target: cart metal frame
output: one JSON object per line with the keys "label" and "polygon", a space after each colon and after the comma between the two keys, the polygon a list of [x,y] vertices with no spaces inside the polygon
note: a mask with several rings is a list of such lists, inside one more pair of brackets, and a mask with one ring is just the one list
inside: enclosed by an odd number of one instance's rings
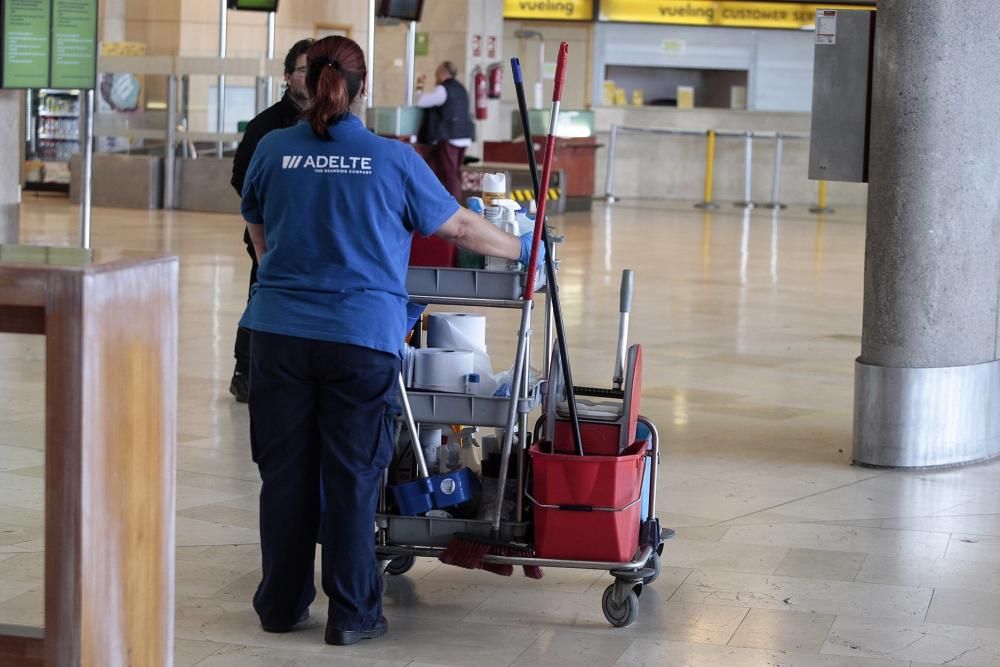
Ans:
{"label": "cart metal frame", "polygon": [[[638,615],[638,600],[644,586],[652,583],[659,575],[663,541],[656,517],[657,465],[660,459],[660,448],[658,431],[652,421],[640,414],[639,421],[650,431],[650,445],[645,454],[650,473],[647,526],[652,526],[654,531],[640,530],[640,542],[632,559],[624,562],[593,561],[527,557],[485,556],[485,562],[501,565],[607,570],[616,580],[604,592],[601,605],[606,618],[612,625],[623,627],[632,623]],[[390,534],[391,521],[387,511],[386,483],[380,495],[377,518],[376,553],[388,574],[400,575],[409,570],[417,557],[438,557],[444,550],[443,546],[423,544],[397,544]],[[410,300],[423,304],[502,308],[521,308],[524,301],[517,299],[468,297],[434,294],[412,294]],[[525,486],[528,438],[518,438],[516,463],[518,467],[515,521],[502,521],[502,529],[512,532],[524,527],[525,500],[529,498]],[[545,380],[534,387],[530,386],[525,371],[521,385],[508,400],[518,401],[518,433],[528,434],[528,417],[545,388]],[[489,533],[491,522],[487,520],[464,520],[463,531]],[[546,349],[552,349],[551,308],[546,307],[545,316]],[[423,520],[429,524],[440,520],[433,517],[406,517],[407,521]],[[530,343],[524,361],[526,372],[530,365]],[[549,358],[545,358],[543,377],[548,377]],[[416,418],[416,422],[435,423],[433,419]]]}

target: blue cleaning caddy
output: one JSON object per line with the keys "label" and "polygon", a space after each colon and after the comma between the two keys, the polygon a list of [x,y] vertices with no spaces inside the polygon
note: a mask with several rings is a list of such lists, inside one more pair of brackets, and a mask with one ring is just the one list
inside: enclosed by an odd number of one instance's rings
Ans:
{"label": "blue cleaning caddy", "polygon": [[412,516],[421,515],[433,509],[442,509],[462,504],[472,499],[480,486],[480,482],[470,469],[464,467],[445,474],[426,477],[392,487],[392,491],[401,515]]}

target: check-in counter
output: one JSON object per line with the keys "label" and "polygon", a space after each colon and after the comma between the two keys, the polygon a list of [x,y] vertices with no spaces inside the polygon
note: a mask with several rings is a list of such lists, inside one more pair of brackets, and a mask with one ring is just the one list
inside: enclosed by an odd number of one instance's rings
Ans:
{"label": "check-in counter", "polygon": [[[557,190],[554,196],[550,194],[549,199],[556,206],[548,209],[553,212],[562,212],[568,210],[590,210],[592,202],[594,189],[594,160],[598,146],[594,138],[557,138],[553,162],[553,174],[560,174],[551,182]],[[533,184],[528,170],[525,143],[523,139],[509,142],[484,142],[484,170],[494,171],[501,167],[509,171],[523,171],[523,175],[518,173],[508,187],[512,190],[533,189]],[[540,170],[543,162],[546,136],[534,136],[533,140],[536,162]]]}
{"label": "check-in counter", "polygon": [[[556,141],[553,159],[553,171],[562,173],[558,186],[560,203],[559,210],[590,210],[595,187],[595,154],[600,145],[593,135],[594,114],[588,110],[564,110],[560,112],[556,130]],[[516,110],[512,115],[511,136],[515,138],[511,141],[485,141],[483,147],[483,154],[486,164],[504,163],[527,165],[527,156],[520,116]],[[540,169],[543,162],[550,110],[529,110],[529,124],[533,137],[532,141],[536,162]],[[529,179],[527,187],[532,187]]]}
{"label": "check-in counter", "polygon": [[375,133],[383,136],[400,137],[417,136],[423,119],[424,109],[417,107],[399,106],[401,107],[372,107],[367,110],[366,119],[366,126]]}
{"label": "check-in counter", "polygon": [[[156,156],[95,154],[92,181],[92,203],[96,206],[141,209],[157,209],[163,207],[163,158]],[[195,159],[178,157],[175,163],[176,209],[183,210],[240,214],[240,199],[230,183],[232,172],[232,158],[203,157]],[[71,175],[70,198],[73,203],[79,203],[82,186],[82,170],[81,157],[75,154],[70,163]]]}
{"label": "check-in counter", "polygon": [[[95,153],[93,157],[92,188],[92,204],[96,206],[137,209],[157,209],[162,207],[163,201],[163,158],[158,156],[110,154]],[[81,154],[74,154],[70,160],[70,200],[74,203],[80,202],[83,183]]]}
{"label": "check-in counter", "polygon": [[184,210],[240,214],[240,198],[231,184],[233,161],[231,157],[220,158],[214,157],[201,157],[196,159],[190,158],[177,158],[175,166],[176,200],[176,209]]}

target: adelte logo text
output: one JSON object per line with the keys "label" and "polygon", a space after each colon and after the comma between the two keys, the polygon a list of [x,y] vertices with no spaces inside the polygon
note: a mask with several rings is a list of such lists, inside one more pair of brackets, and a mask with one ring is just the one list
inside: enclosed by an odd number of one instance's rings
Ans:
{"label": "adelte logo text", "polygon": [[372,167],[372,157],[333,155],[283,155],[282,160],[282,169],[311,169],[325,173],[349,173],[362,174],[371,173]]}

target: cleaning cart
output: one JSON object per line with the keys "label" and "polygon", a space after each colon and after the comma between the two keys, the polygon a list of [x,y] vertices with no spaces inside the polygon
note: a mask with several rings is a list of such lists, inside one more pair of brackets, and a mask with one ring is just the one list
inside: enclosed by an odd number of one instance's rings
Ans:
{"label": "cleaning cart", "polygon": [[[576,387],[581,400],[581,425],[585,446],[591,442],[596,450],[579,457],[573,450],[566,432],[565,388],[557,354],[546,360],[547,371],[539,382],[528,382],[529,355],[525,355],[523,379],[510,397],[502,397],[413,390],[404,391],[415,424],[445,424],[505,428],[512,404],[517,409],[519,435],[512,456],[514,517],[500,521],[500,538],[523,545],[535,556],[485,556],[486,563],[494,566],[551,567],[607,570],[614,579],[603,594],[602,609],[610,624],[621,627],[631,624],[638,615],[638,599],[644,587],[658,577],[663,544],[656,515],[656,472],[660,443],[655,424],[638,413],[641,384],[641,347],[633,344],[625,355],[621,385],[607,389]],[[490,535],[491,520],[391,513],[392,495],[387,489],[381,496],[378,518],[377,553],[390,575],[405,575],[418,557],[439,557],[456,534]],[[411,266],[408,278],[411,300],[418,303],[497,308],[521,308],[524,302],[516,296],[525,277],[523,273]],[[623,281],[622,318],[629,312]],[[530,415],[541,412],[532,428]],[[551,331],[547,307],[545,331]],[[422,472],[417,477],[434,477]]]}
{"label": "cleaning cart", "polygon": [[[545,208],[554,147],[554,136],[569,50],[564,42],[558,55],[549,132],[541,178],[535,165],[519,63],[511,60],[538,207],[530,258],[525,273],[438,267],[410,267],[407,288],[414,303],[520,309],[521,320],[508,397],[407,390],[401,379],[400,391],[417,472],[416,478],[394,486],[392,495],[381,493],[378,519],[377,552],[390,574],[405,574],[417,556],[436,556],[446,563],[508,575],[519,565],[527,577],[542,578],[542,567],[563,567],[606,570],[615,578],[601,599],[605,617],[613,626],[628,626],[638,615],[638,596],[659,574],[663,544],[656,514],[656,463],[659,457],[659,438],[653,422],[638,415],[642,372],[641,346],[626,347],[632,283],[630,270],[623,273],[618,348],[612,388],[576,387],[573,382],[555,274],[554,246],[545,226]],[[429,474],[419,442],[419,423],[493,427],[504,430],[490,520],[442,511],[472,501],[473,484],[466,470],[461,479]],[[547,284],[546,347],[551,350],[551,324],[554,318],[557,344],[540,381],[530,382],[530,326],[538,263],[544,255]],[[529,431],[529,415],[540,406],[543,415]],[[505,513],[508,479],[513,485],[510,511]],[[439,491],[466,488],[460,497]]]}

